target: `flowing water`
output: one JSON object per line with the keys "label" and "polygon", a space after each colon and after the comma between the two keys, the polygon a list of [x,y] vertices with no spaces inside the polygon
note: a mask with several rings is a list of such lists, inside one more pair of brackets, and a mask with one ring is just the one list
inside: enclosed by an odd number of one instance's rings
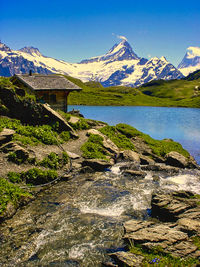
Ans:
{"label": "flowing water", "polygon": [[8,220],[0,229],[0,266],[86,266],[95,267],[102,266],[102,262],[109,260],[108,252],[124,249],[124,245],[122,238],[124,232],[123,225],[124,222],[133,218],[144,219],[148,219],[152,193],[161,189],[166,191],[187,189],[196,193],[200,193],[200,171],[183,171],[175,176],[166,177],[160,173],[160,180],[155,182],[153,178],[154,173],[149,171],[144,179],[135,179],[129,176],[125,176],[120,173],[119,167],[125,163],[115,164],[111,171],[100,173],[79,175],[68,181],[60,182],[47,190],[40,193],[35,200],[17,212],[12,219]]}

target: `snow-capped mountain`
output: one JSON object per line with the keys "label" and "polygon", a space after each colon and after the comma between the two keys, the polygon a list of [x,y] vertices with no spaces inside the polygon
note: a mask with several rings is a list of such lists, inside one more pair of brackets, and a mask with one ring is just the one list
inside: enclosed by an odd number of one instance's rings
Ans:
{"label": "snow-capped mountain", "polygon": [[200,69],[200,47],[189,47],[188,46],[187,51],[183,59],[179,65],[178,64],[178,69],[182,72],[184,76],[187,76],[188,74]]}
{"label": "snow-capped mountain", "polygon": [[102,56],[94,57],[90,59],[83,60],[79,63],[89,63],[103,61],[109,61],[109,63],[114,61],[118,61],[135,59],[139,59],[139,57],[133,52],[132,48],[129,43],[125,40],[123,40],[119,43],[121,44],[115,44],[109,51],[109,52]]}
{"label": "snow-capped mountain", "polygon": [[163,57],[159,58],[156,57],[149,60],[147,59],[138,57],[131,47],[127,40],[123,39],[120,43],[115,45],[104,55],[84,60],[79,63],[69,63],[61,60],[57,60],[49,57],[43,56],[37,48],[31,47],[25,47],[17,51],[12,50],[4,44],[0,43],[0,76],[9,76],[21,73],[28,73],[30,69],[34,72],[43,74],[54,73],[66,74],[82,80],[83,81],[99,81],[105,86],[123,85],[128,86],[138,86],[155,79],[163,79],[167,80],[172,79],[178,79],[184,77],[179,70],[178,70]]}

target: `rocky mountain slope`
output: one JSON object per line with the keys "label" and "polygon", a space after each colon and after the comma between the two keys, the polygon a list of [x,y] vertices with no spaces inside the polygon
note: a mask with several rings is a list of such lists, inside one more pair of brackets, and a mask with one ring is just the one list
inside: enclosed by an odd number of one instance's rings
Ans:
{"label": "rocky mountain slope", "polygon": [[105,86],[122,85],[135,87],[156,79],[162,79],[167,80],[174,79],[178,79],[183,77],[182,73],[163,57],[159,58],[155,57],[150,59],[141,58],[135,54],[127,40],[123,39],[119,44],[116,44],[104,55],[84,60],[79,63],[75,63],[71,64],[61,60],[57,60],[49,57],[43,56],[37,48],[29,47],[25,47],[17,51],[12,50],[4,44],[0,42],[0,76],[11,76],[18,73],[27,73],[31,68],[33,72],[45,74],[52,73],[57,73],[66,74],[82,80],[83,81],[99,81]]}

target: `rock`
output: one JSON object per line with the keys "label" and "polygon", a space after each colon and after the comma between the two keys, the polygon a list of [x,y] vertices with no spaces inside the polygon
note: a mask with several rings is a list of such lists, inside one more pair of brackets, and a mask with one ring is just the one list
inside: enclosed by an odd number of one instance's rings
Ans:
{"label": "rock", "polygon": [[107,168],[111,167],[111,164],[108,162],[104,160],[98,159],[86,159],[88,160],[84,160],[82,163],[83,168],[84,166],[88,166],[92,168],[93,170],[98,171],[103,171]]}
{"label": "rock", "polygon": [[127,170],[123,172],[124,175],[128,175],[138,178],[144,178],[146,175],[146,173],[142,171],[134,170]]}
{"label": "rock", "polygon": [[89,166],[85,166],[80,169],[80,173],[84,174],[85,173],[93,173],[94,171],[94,169]]}
{"label": "rock", "polygon": [[194,195],[192,193],[188,192],[177,192],[170,194],[161,194],[153,195],[152,198],[152,217],[155,217],[162,221],[175,221],[179,219],[184,217],[189,219],[191,215],[192,217],[192,213],[196,214],[196,213],[200,215],[200,207],[198,204],[198,199],[193,199]]}
{"label": "rock", "polygon": [[198,259],[200,256],[200,252],[197,245],[193,242],[196,235],[198,241],[200,233],[200,213],[199,198],[190,192],[183,191],[181,192],[176,192],[169,194],[158,194],[153,196],[152,203],[152,217],[157,217],[163,221],[154,220],[150,219],[145,221],[139,220],[132,220],[125,222],[124,226],[125,230],[124,238],[132,244],[136,245],[139,244],[144,249],[150,250],[159,248],[159,251],[169,254],[175,257],[181,257],[185,259],[189,257]]}
{"label": "rock", "polygon": [[13,142],[10,142],[6,144],[0,148],[0,150],[4,152],[5,153],[14,152],[16,155],[17,159],[21,159],[23,162],[27,160],[29,158],[29,154],[28,150],[27,150],[19,145]]}
{"label": "rock", "polygon": [[165,156],[165,162],[168,166],[169,165],[181,168],[186,168],[188,165],[188,159],[179,153],[174,151],[173,151],[169,153]]}
{"label": "rock", "polygon": [[78,136],[77,134],[73,129],[67,122],[68,121],[64,120],[62,116],[54,110],[47,105],[48,104],[44,104],[42,105],[43,107],[43,112],[47,117],[48,115],[48,117],[50,121],[54,121],[59,123],[59,130],[62,131],[69,131],[71,136],[77,138]]}
{"label": "rock", "polygon": [[11,141],[13,136],[15,132],[14,130],[4,128],[2,132],[0,132],[0,146]]}
{"label": "rock", "polygon": [[120,151],[119,158],[122,158],[124,160],[133,161],[139,164],[140,162],[140,158],[139,154],[133,151],[129,150],[125,150],[121,152]]}
{"label": "rock", "polygon": [[80,118],[73,116],[71,116],[69,121],[67,122],[75,124],[76,123],[81,120],[80,119]]}
{"label": "rock", "polygon": [[178,224],[181,230],[185,232],[188,232],[189,234],[194,233],[200,235],[200,221],[188,218],[183,218],[178,220]]}
{"label": "rock", "polygon": [[68,151],[66,151],[69,157],[74,160],[74,159],[78,159],[81,157],[79,155]]}
{"label": "rock", "polygon": [[141,165],[154,165],[155,163],[155,161],[149,157],[148,156],[140,155],[140,161]]}
{"label": "rock", "polygon": [[103,145],[104,147],[109,153],[114,154],[115,154],[115,155],[119,153],[119,150],[117,146],[106,136],[99,131],[95,129],[91,129],[87,131],[87,135],[93,134],[98,135],[100,135],[103,139]]}
{"label": "rock", "polygon": [[143,248],[151,250],[153,248],[160,247],[165,253],[169,253],[176,257],[188,257],[186,256],[194,257],[198,257],[198,248],[194,245],[192,241],[186,233],[180,230],[180,228],[177,224],[171,223],[162,223],[150,221],[144,221],[132,220],[125,223],[124,225],[126,233],[124,237],[129,240],[135,244],[140,244]]}
{"label": "rock", "polygon": [[180,169],[177,167],[175,167],[163,164],[164,163],[156,163],[153,165],[145,165],[141,166],[142,171],[143,170],[146,170],[160,172],[164,172],[168,174],[173,174],[178,173]]}
{"label": "rock", "polygon": [[116,266],[125,266],[126,263],[126,266],[131,266],[138,267],[142,266],[142,262],[144,258],[142,255],[137,255],[130,252],[118,251],[120,252],[117,252],[109,254],[110,256],[114,258],[119,265]]}

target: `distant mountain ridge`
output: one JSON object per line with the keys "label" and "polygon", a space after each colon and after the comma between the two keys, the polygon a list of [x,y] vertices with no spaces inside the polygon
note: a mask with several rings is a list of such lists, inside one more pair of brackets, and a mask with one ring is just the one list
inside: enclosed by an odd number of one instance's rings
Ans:
{"label": "distant mountain ridge", "polygon": [[38,48],[30,47],[25,47],[17,51],[12,50],[4,44],[0,43],[0,76],[10,76],[21,73],[28,73],[30,69],[34,72],[43,74],[54,73],[66,74],[82,80],[83,81],[98,81],[104,86],[111,86],[120,85],[136,87],[153,80],[163,79],[166,80],[184,78],[183,74],[164,57],[159,58],[155,57],[150,59],[140,58],[133,50],[127,40],[123,39],[119,44],[115,44],[105,55],[95,57],[83,60],[79,63],[69,63],[62,60],[58,60],[42,55]]}

